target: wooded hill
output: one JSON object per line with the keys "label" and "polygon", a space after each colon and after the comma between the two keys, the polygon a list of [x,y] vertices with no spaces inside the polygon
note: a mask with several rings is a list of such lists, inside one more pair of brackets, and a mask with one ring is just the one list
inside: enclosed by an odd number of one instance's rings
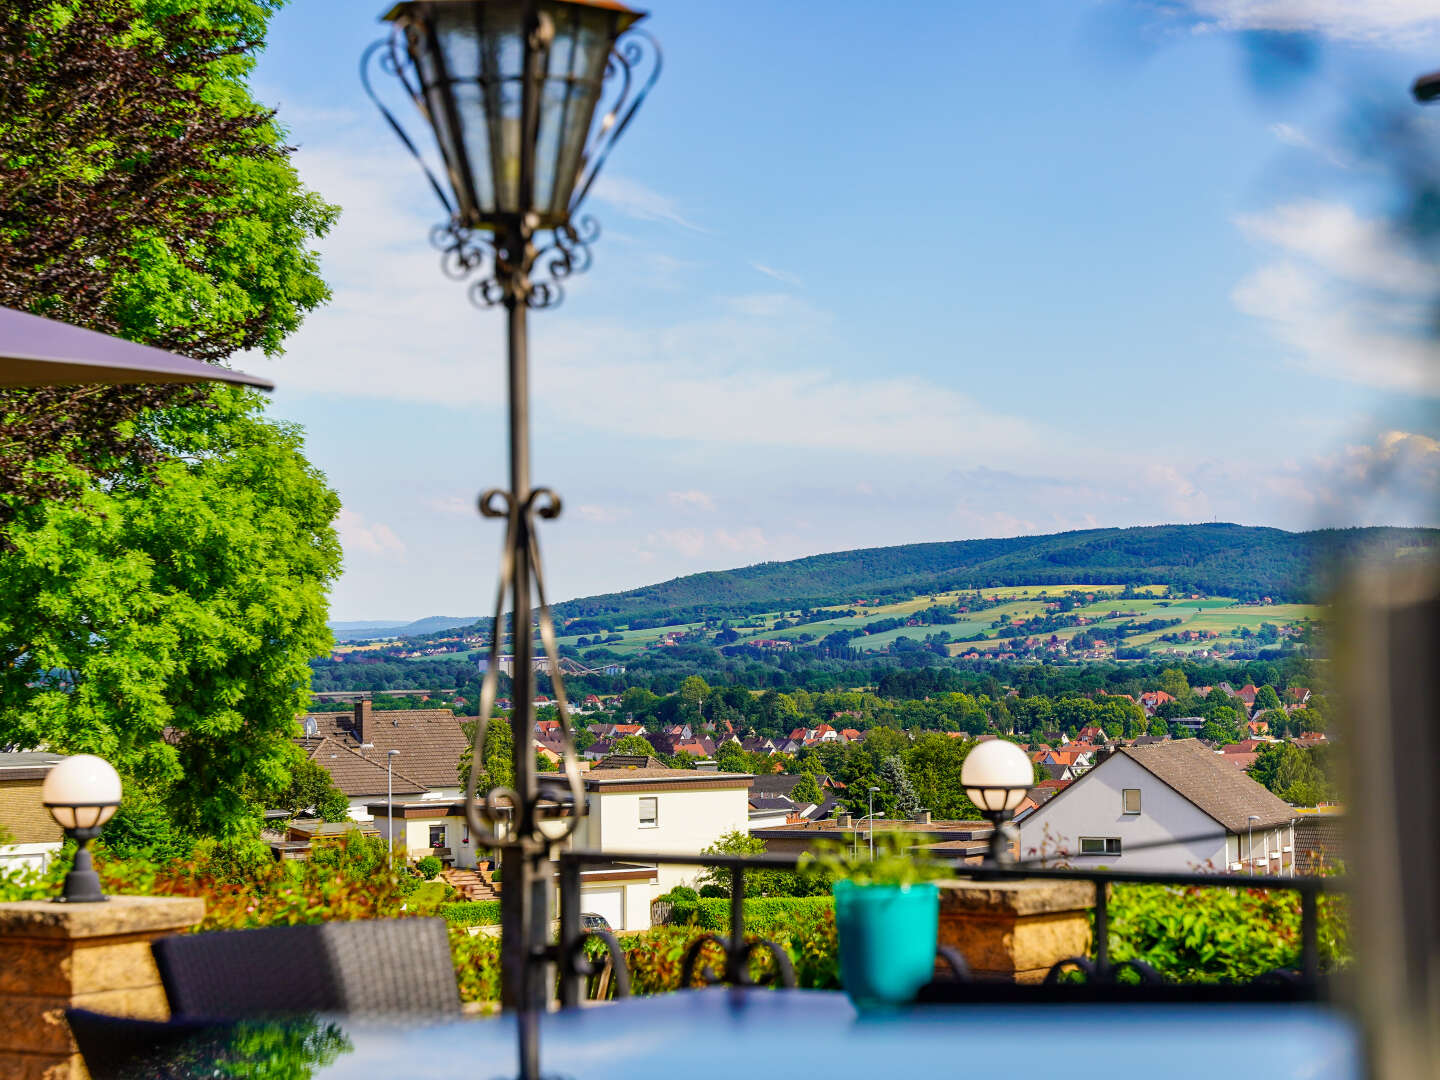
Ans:
{"label": "wooded hill", "polygon": [[1337,560],[1364,552],[1383,558],[1402,558],[1440,545],[1440,530],[1379,527],[1290,532],[1278,529],[1218,523],[1087,530],[1012,538],[914,544],[839,552],[730,570],[689,575],[639,589],[572,600],[556,605],[557,616],[613,626],[652,620],[668,623],[785,609],[903,598],[923,593],[1010,585],[1171,584],[1187,590],[1248,600],[1264,597],[1291,602],[1323,602],[1331,569]]}

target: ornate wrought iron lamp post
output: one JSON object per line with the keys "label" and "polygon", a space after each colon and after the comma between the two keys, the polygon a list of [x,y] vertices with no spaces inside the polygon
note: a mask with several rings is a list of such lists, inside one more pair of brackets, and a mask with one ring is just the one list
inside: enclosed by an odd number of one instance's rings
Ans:
{"label": "ornate wrought iron lamp post", "polygon": [[962,767],[961,782],[969,799],[994,826],[986,859],[992,865],[999,866],[1014,862],[1011,846],[1017,832],[1010,822],[1016,809],[1033,783],[1034,773],[1030,759],[1017,745],[1000,739],[992,739],[975,746],[966,757]]}
{"label": "ornate wrought iron lamp post", "polygon": [[[434,133],[445,181],[424,169],[448,219],[431,232],[447,276],[470,281],[469,296],[478,307],[504,307],[508,316],[509,487],[483,492],[478,503],[482,515],[507,521],[498,594],[466,800],[467,819],[477,845],[501,850],[503,1005],[520,1011],[522,1077],[538,1076],[537,1017],[545,1007],[553,962],[582,963],[549,943],[552,902],[551,851],[581,823],[584,801],[550,612],[545,597],[534,519],[558,517],[561,499],[549,489],[531,487],[527,313],[560,303],[565,279],[588,268],[599,224],[579,211],[606,158],[660,73],[659,45],[635,24],[646,16],[613,0],[407,0],[385,14],[392,34],[367,50],[361,67],[365,88],[409,151],[425,166],[414,142],[375,95],[368,76],[372,62],[401,82]],[[477,794],[477,775],[484,770],[486,731],[495,700],[506,605],[511,610],[514,786]],[[542,781],[535,768],[533,705],[537,661],[532,636],[532,616],[539,630],[562,724],[565,784]]]}

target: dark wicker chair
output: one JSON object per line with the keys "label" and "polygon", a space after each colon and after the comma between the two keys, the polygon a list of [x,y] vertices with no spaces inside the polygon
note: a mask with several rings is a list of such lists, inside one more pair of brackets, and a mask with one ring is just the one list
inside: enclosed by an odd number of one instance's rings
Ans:
{"label": "dark wicker chair", "polygon": [[236,1019],[297,1012],[326,1012],[346,1014],[402,1014],[459,1012],[460,1002],[445,922],[432,918],[404,918],[179,935],[155,940],[152,949],[174,1017]]}

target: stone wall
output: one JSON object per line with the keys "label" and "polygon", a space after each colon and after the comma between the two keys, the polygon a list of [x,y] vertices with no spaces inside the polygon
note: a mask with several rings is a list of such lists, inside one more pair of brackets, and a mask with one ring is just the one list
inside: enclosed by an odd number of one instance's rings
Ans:
{"label": "stone wall", "polygon": [[115,896],[102,903],[70,904],[40,901],[0,904],[0,1076],[10,1080],[79,1080],[88,1076],[63,1015],[67,1008],[80,1007],[113,1015],[158,1020],[169,1019],[168,1005],[150,949],[152,939],[192,928],[203,918],[204,904],[199,898]]}

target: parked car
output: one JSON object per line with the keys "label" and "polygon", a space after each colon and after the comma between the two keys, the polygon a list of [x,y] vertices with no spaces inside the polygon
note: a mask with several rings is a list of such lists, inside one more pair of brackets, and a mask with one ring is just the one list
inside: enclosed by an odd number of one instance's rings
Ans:
{"label": "parked car", "polygon": [[611,932],[612,928],[608,922],[603,916],[593,913],[582,913],[581,917],[582,929],[586,931],[597,931],[601,930]]}

